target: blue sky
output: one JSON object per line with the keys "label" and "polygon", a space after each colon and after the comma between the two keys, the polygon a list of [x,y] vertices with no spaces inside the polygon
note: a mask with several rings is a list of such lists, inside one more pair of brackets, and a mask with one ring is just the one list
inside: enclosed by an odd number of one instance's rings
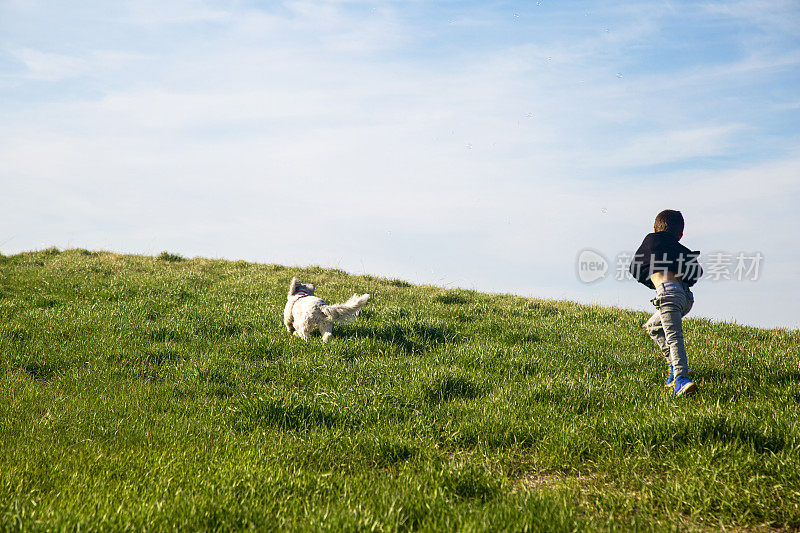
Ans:
{"label": "blue sky", "polygon": [[761,326],[800,327],[800,252],[795,235],[800,217],[800,5],[796,1],[656,2],[377,2],[343,1],[248,2],[156,1],[61,3],[7,0],[0,4],[0,247],[4,254],[54,245],[153,254],[163,251],[294,265],[315,264],[439,285],[648,309],[649,291],[634,283],[606,279],[588,286],[576,278],[576,257],[584,247],[599,251],[612,262],[618,253],[635,250],[661,208],[681,209],[686,219],[685,245],[703,252],[762,253],[764,258],[758,281],[702,281],[697,285],[694,315]]}

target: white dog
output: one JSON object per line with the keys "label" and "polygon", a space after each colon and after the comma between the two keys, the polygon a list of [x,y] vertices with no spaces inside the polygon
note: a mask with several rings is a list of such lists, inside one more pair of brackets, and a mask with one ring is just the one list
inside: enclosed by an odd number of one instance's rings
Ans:
{"label": "white dog", "polygon": [[324,301],[314,295],[315,286],[311,284],[302,284],[297,278],[293,278],[290,285],[284,312],[284,323],[289,333],[294,333],[304,340],[308,340],[310,333],[318,326],[323,342],[328,342],[330,338],[334,321],[341,322],[356,316],[369,298],[369,293],[359,296],[355,294],[343,304],[329,305]]}

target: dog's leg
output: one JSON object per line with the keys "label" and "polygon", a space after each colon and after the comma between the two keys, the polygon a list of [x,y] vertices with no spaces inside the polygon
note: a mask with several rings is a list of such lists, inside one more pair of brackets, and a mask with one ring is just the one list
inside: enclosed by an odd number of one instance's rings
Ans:
{"label": "dog's leg", "polygon": [[291,303],[287,303],[284,310],[284,322],[285,326],[290,334],[294,332],[292,309]]}
{"label": "dog's leg", "polygon": [[333,323],[332,321],[324,321],[319,324],[319,329],[322,336],[322,342],[327,343],[332,335]]}

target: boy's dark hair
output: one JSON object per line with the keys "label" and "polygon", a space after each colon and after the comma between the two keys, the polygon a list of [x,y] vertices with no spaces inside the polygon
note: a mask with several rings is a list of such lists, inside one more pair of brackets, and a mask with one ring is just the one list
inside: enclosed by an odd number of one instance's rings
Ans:
{"label": "boy's dark hair", "polygon": [[684,220],[680,211],[672,210],[664,210],[656,216],[654,224],[654,232],[668,232],[670,233],[679,239],[682,237],[684,228]]}

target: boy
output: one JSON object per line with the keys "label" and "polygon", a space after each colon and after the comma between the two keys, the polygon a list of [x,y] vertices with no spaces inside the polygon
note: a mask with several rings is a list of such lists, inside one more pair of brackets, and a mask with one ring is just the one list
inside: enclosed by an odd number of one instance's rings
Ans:
{"label": "boy", "polygon": [[699,251],[692,251],[678,242],[683,236],[684,220],[680,211],[664,210],[657,215],[654,224],[654,232],[647,235],[634,256],[630,268],[631,273],[639,282],[656,291],[656,297],[651,301],[657,310],[644,325],[649,334],[660,348],[670,368],[665,386],[674,390],[675,396],[691,395],[697,391],[697,387],[688,377],[689,371],[683,337],[681,318],[691,310],[694,300],[690,287],[702,276],[702,269],[698,262]]}

